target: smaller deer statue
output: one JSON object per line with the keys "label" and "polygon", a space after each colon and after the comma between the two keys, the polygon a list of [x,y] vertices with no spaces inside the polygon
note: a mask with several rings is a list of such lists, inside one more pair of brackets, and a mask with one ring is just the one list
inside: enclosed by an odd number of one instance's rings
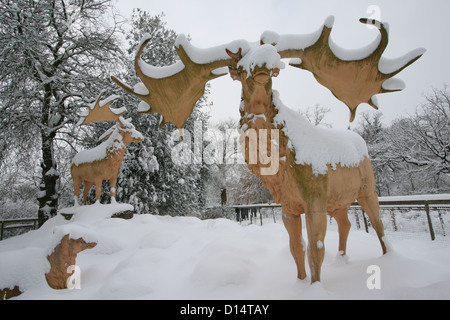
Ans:
{"label": "smaller deer statue", "polygon": [[117,177],[127,148],[127,144],[134,142],[142,142],[143,138],[142,134],[136,130],[129,120],[124,119],[122,116],[126,111],[124,107],[117,109],[111,109],[110,104],[120,98],[117,96],[113,96],[101,101],[101,97],[105,93],[101,93],[95,102],[89,106],[87,112],[81,118],[78,125],[94,122],[105,121],[116,121],[116,124],[104,133],[99,139],[99,141],[105,140],[101,144],[94,148],[77,153],[72,160],[71,173],[74,186],[74,205],[78,206],[79,189],[84,180],[84,198],[83,202],[86,206],[87,200],[87,196],[91,188],[95,183],[96,189],[96,203],[100,203],[100,198],[102,191],[102,183],[105,179],[110,181],[110,187],[111,203],[115,203]]}

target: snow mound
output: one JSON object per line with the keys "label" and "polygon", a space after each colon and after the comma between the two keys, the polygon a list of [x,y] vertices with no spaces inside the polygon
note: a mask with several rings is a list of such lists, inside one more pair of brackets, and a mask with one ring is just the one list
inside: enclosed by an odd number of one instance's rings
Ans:
{"label": "snow mound", "polygon": [[[310,284],[310,278],[300,282],[296,277],[296,267],[289,250],[288,235],[281,222],[258,225],[241,226],[236,222],[224,219],[202,220],[192,217],[178,217],[143,215],[136,215],[130,220],[109,218],[111,205],[94,205],[78,208],[77,213],[70,222],[60,216],[50,219],[38,230],[0,242],[0,288],[19,286],[24,293],[14,299],[356,299],[450,299],[450,253],[447,247],[425,240],[396,240],[391,252],[383,256],[377,239],[374,235],[352,230],[348,239],[348,258],[336,258],[338,243],[337,227],[330,226],[324,242],[320,244],[326,250],[322,273],[322,283]],[[77,259],[80,275],[81,289],[54,290],[48,287],[44,274],[51,268],[45,256],[66,231],[73,237],[84,237],[98,242],[96,247],[79,253]],[[379,266],[381,288],[370,290],[367,286],[370,266]]]}

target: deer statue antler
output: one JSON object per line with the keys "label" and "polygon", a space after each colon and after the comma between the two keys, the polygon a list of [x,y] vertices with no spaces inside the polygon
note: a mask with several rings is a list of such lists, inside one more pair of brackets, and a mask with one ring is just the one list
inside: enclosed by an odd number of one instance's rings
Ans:
{"label": "deer statue antler", "polygon": [[110,104],[116,100],[121,99],[121,97],[113,95],[102,101],[101,99],[105,92],[101,92],[95,102],[89,105],[89,109],[80,116],[80,120],[76,125],[81,125],[94,122],[105,121],[115,121],[120,123],[120,117],[127,112],[126,108],[122,107],[117,109],[111,109]]}
{"label": "deer statue antler", "polygon": [[386,25],[375,20],[364,18],[360,19],[360,23],[374,25],[380,30],[380,35],[371,45],[359,50],[343,50],[333,43],[330,37],[334,18],[330,17],[326,21],[322,29],[310,35],[278,35],[272,32],[263,34],[260,42],[274,44],[282,58],[297,58],[290,61],[290,65],[312,72],[317,81],[331,91],[335,97],[347,105],[350,110],[350,122],[354,120],[357,107],[362,103],[367,103],[378,110],[375,94],[399,91],[404,88],[403,82],[397,79],[390,79],[421,57],[426,50],[422,48],[417,49],[398,59],[385,59],[382,55],[388,43],[388,32]]}
{"label": "deer statue antler", "polygon": [[128,92],[140,98],[145,104],[140,106],[138,111],[142,113],[160,113],[163,117],[161,127],[167,122],[171,122],[181,129],[191,113],[196,103],[204,93],[206,83],[211,80],[227,74],[228,70],[224,72],[219,68],[228,66],[232,60],[225,52],[225,47],[223,46],[207,49],[199,49],[192,46],[184,35],[180,35],[177,39],[175,44],[177,52],[181,60],[170,66],[166,67],[154,67],[147,64],[140,58],[147,43],[152,39],[147,35],[141,42],[135,57],[135,69],[145,88],[140,87],[131,88],[124,84],[119,80],[112,76],[112,80]]}

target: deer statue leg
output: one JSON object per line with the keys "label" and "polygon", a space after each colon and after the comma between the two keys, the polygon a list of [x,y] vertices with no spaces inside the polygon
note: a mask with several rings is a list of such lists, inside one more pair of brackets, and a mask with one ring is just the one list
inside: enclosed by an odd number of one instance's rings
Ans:
{"label": "deer statue leg", "polygon": [[342,209],[341,209],[335,213],[334,217],[337,222],[338,226],[339,238],[339,245],[338,249],[339,253],[342,257],[346,255],[346,248],[348,236],[351,226],[351,224],[348,218],[347,209],[348,208],[344,208]]}
{"label": "deer statue leg", "polygon": [[96,190],[96,200],[95,204],[100,204],[100,199],[102,191],[102,180],[98,180],[94,182]]}
{"label": "deer statue leg", "polygon": [[324,245],[324,240],[326,232],[327,224],[327,216],[326,210],[321,211],[306,211],[306,223],[308,238],[308,260],[310,268],[311,274],[311,283],[318,281],[320,281],[321,268],[324,257],[325,250]]}
{"label": "deer statue leg", "polygon": [[78,206],[79,205],[78,200],[80,188],[82,180],[80,177],[75,177],[73,178],[74,192],[74,206]]}
{"label": "deer statue leg", "polygon": [[117,177],[115,177],[110,180],[110,188],[111,204],[115,204],[116,202],[116,191]]}
{"label": "deer statue leg", "polygon": [[305,261],[305,256],[306,246],[304,241],[302,237],[302,228],[301,215],[295,216],[289,216],[283,213],[283,221],[286,229],[289,235],[289,240],[290,250],[293,257],[297,266],[297,277],[302,280],[306,278]]}
{"label": "deer statue leg", "polygon": [[85,205],[87,204],[87,198],[90,190],[93,185],[93,183],[88,181],[84,181],[83,199],[84,206]]}
{"label": "deer statue leg", "polygon": [[372,225],[376,232],[380,242],[382,249],[384,255],[387,251],[386,245],[384,241],[384,227],[379,214],[379,205],[377,193],[374,191],[370,192],[370,191],[363,190],[357,200],[362,209],[366,212],[370,220]]}

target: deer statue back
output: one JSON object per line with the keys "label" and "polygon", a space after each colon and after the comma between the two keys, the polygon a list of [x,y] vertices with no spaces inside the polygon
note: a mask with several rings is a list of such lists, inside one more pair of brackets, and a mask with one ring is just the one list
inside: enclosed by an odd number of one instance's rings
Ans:
{"label": "deer statue back", "polygon": [[103,92],[80,120],[79,125],[92,122],[105,121],[116,121],[116,124],[104,133],[98,140],[105,140],[98,146],[88,150],[81,151],[75,155],[72,161],[71,171],[74,187],[74,198],[75,206],[78,205],[79,190],[82,182],[84,182],[83,203],[87,204],[87,196],[91,188],[95,183],[96,189],[96,202],[99,203],[102,191],[102,182],[106,180],[110,181],[110,187],[111,203],[115,203],[117,179],[123,159],[129,143],[143,141],[143,137],[128,120],[124,119],[122,116],[126,111],[124,107],[116,110],[110,108],[110,104],[118,98],[116,96],[100,102]]}
{"label": "deer statue back", "polygon": [[[339,255],[346,255],[346,245],[350,227],[346,208],[356,199],[368,215],[377,234],[383,254],[387,251],[382,221],[379,216],[378,198],[375,189],[375,178],[365,142],[361,137],[351,131],[340,131],[315,127],[297,113],[284,106],[277,91],[272,89],[272,77],[276,77],[284,67],[283,58],[292,58],[289,65],[312,72],[316,80],[330,91],[350,109],[350,121],[354,120],[357,107],[362,103],[366,103],[377,109],[376,94],[399,91],[403,89],[403,82],[392,77],[417,60],[424,53],[424,49],[417,49],[398,59],[387,59],[382,56],[389,40],[386,26],[376,20],[360,19],[363,24],[371,24],[379,29],[380,35],[373,43],[362,50],[346,51],[336,46],[329,38],[334,20],[331,16],[318,31],[308,35],[279,35],[273,32],[264,32],[258,44],[238,41],[212,48],[202,49],[193,47],[183,35],[178,38],[175,45],[181,60],[174,65],[158,69],[145,64],[140,57],[150,38],[145,36],[135,58],[136,71],[142,82],[133,88],[112,77],[117,84],[143,101],[139,108],[142,113],[155,112],[163,115],[162,124],[169,121],[181,128],[191,113],[195,103],[203,92],[206,82],[228,73],[242,84],[242,94],[240,107],[242,136],[241,140],[244,157],[251,171],[259,176],[277,203],[282,204],[284,224],[288,232],[290,249],[297,266],[297,276],[301,279],[306,278],[305,255],[307,250],[311,277],[311,282],[320,281],[322,264],[325,250],[324,241],[327,224],[327,213],[338,221],[339,239]],[[305,214],[308,245],[303,241],[301,214]],[[275,165],[267,159],[276,160]]]}

